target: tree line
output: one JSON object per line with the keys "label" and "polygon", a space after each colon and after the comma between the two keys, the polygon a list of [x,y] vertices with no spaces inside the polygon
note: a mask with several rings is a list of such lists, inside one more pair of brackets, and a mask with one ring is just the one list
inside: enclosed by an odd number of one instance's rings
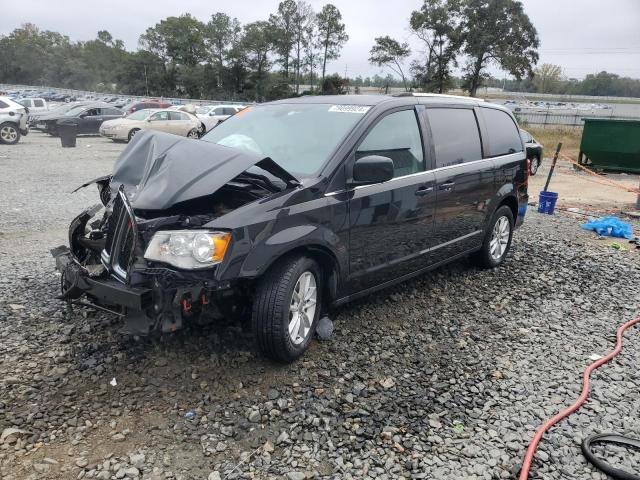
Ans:
{"label": "tree line", "polygon": [[327,62],[337,58],[348,37],[341,13],[334,5],[326,3],[318,13],[304,0],[283,0],[268,19],[244,24],[222,12],[214,13],[206,23],[188,14],[169,17],[146,29],[139,39],[139,48],[133,52],[127,51],[122,41],[114,38],[108,31],[99,31],[96,39],[83,42],[74,42],[60,33],[41,30],[33,24],[26,24],[0,39],[0,82],[37,85],[48,85],[87,90],[112,91],[134,95],[250,100],[260,101],[300,94],[302,85],[309,85],[311,91],[332,92],[340,87],[340,80],[327,75]]}
{"label": "tree line", "polygon": [[520,80],[502,80],[493,78],[488,81],[488,85],[503,88],[508,91],[518,92],[543,93],[565,95],[608,96],[623,97],[640,97],[640,79],[625,77],[604,71],[586,75],[584,79],[568,78],[564,75],[561,65],[543,64],[534,70],[533,77]]}
{"label": "tree line", "polygon": [[[305,0],[283,0],[267,19],[245,24],[223,12],[215,13],[205,22],[187,14],[169,17],[146,29],[139,39],[138,50],[130,51],[107,31],[99,31],[95,40],[75,42],[60,33],[40,30],[34,24],[27,24],[0,38],[0,82],[52,86],[136,95],[260,101],[311,93],[333,93],[358,92],[361,87],[398,87],[410,90],[444,93],[454,88],[461,88],[476,96],[481,85],[502,87],[512,91],[597,95],[640,96],[640,81],[603,72],[587,76],[584,80],[565,79],[559,66],[545,64],[537,67],[539,40],[536,30],[519,0],[424,0],[409,16],[408,28],[420,43],[413,53],[408,43],[385,35],[377,36],[369,53],[369,63],[387,70],[387,76],[344,78],[327,72],[327,62],[337,59],[349,37],[340,11],[333,4],[326,4],[317,13]],[[498,67],[514,78],[509,80],[492,78],[488,71],[491,66]]]}

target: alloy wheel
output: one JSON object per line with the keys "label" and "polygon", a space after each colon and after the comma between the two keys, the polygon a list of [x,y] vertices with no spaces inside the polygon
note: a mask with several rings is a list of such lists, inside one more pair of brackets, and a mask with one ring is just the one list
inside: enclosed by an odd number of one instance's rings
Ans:
{"label": "alloy wheel", "polygon": [[17,139],[18,134],[16,128],[12,126],[8,125],[4,125],[0,130],[0,137],[4,141],[8,143],[13,142]]}
{"label": "alloy wheel", "polygon": [[300,276],[297,281],[293,291],[290,303],[288,329],[290,338],[293,344],[299,345],[305,341],[309,335],[315,315],[317,299],[317,286],[315,277],[311,271],[305,271]]}
{"label": "alloy wheel", "polygon": [[530,161],[530,173],[531,175],[535,175],[539,167],[539,163],[540,163],[539,159],[537,157],[533,157]]}
{"label": "alloy wheel", "polygon": [[489,247],[490,254],[493,260],[497,262],[502,258],[507,248],[511,231],[511,225],[509,219],[505,216],[501,216],[496,222],[493,229]]}

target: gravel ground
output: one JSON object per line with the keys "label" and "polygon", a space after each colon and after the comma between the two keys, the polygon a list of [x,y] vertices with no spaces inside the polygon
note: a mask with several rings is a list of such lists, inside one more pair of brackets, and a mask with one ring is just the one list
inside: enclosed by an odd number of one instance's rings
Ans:
{"label": "gravel ground", "polygon": [[[97,201],[93,188],[69,195],[74,186],[107,172],[122,147],[99,138],[80,138],[77,149],[60,149],[58,141],[34,132],[17,146],[0,148],[0,430],[7,437],[0,441],[0,479],[130,478],[169,479],[275,478],[484,479],[514,478],[537,425],[577,397],[581,372],[592,356],[608,353],[618,324],[640,313],[639,254],[635,251],[617,251],[580,229],[578,219],[562,216],[542,216],[530,211],[524,227],[517,232],[508,263],[494,271],[480,271],[463,260],[339,310],[334,317],[336,330],[329,341],[315,342],[304,359],[290,366],[275,365],[255,354],[250,335],[235,325],[196,327],[155,340],[120,337],[117,321],[103,314],[77,308],[71,311],[55,299],[59,280],[47,250],[64,242],[69,221],[85,206]],[[614,431],[640,438],[640,327],[628,331],[624,354],[595,374],[593,393],[584,409],[545,435],[530,478],[567,479],[606,478],[586,464],[579,450],[580,439],[593,432]],[[606,455],[630,466],[640,464],[640,459],[609,448]]]}

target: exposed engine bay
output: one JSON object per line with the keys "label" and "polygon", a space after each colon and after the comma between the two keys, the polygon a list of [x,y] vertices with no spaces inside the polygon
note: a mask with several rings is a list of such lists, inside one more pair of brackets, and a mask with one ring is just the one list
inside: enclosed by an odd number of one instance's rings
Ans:
{"label": "exposed engine bay", "polygon": [[127,147],[115,165],[113,174],[95,179],[79,188],[96,183],[101,203],[88,208],[75,218],[69,227],[69,247],[62,246],[52,250],[61,278],[61,299],[107,311],[125,318],[125,332],[146,335],[153,331],[169,332],[181,329],[185,320],[201,323],[240,313],[249,303],[243,282],[217,282],[215,273],[231,240],[232,231],[209,231],[208,223],[250,203],[281,192],[297,184],[296,180],[269,159],[225,147],[159,133],[148,132],[140,135]]}

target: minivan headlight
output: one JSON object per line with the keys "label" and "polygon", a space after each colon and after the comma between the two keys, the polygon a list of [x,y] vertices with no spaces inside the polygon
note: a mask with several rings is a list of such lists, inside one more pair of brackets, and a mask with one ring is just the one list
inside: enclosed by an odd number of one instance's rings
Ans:
{"label": "minivan headlight", "polygon": [[231,234],[226,232],[203,230],[176,230],[174,231],[159,231],[154,234],[144,254],[145,259],[169,264],[179,268],[188,269],[199,269],[209,267],[221,262],[224,258],[227,249],[231,239]]}

